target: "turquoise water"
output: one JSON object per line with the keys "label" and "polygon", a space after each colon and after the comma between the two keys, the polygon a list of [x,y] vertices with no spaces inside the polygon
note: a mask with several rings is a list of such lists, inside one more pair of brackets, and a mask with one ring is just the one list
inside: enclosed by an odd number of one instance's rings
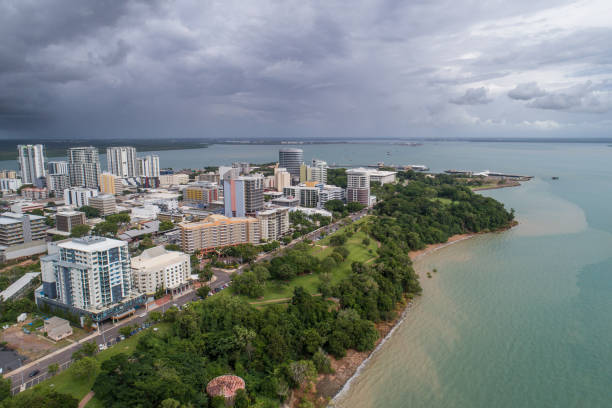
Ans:
{"label": "turquoise water", "polygon": [[[432,279],[422,278],[424,293],[397,329],[337,400],[340,407],[612,407],[612,225],[611,208],[612,192],[611,149],[601,146],[565,146],[524,150],[520,147],[499,147],[501,154],[487,148],[488,158],[499,160],[495,167],[540,176],[518,188],[490,191],[485,193],[516,209],[520,225],[511,231],[473,238],[444,248],[418,260],[415,265],[420,272],[439,269]],[[561,176],[559,181],[550,180],[550,174]]]}

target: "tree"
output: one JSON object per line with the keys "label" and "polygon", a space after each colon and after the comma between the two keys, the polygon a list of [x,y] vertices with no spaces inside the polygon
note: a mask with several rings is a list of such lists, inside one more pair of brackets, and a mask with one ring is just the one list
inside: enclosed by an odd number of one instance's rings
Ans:
{"label": "tree", "polygon": [[128,325],[124,326],[119,329],[119,333],[125,337],[127,337],[126,338],[130,336],[132,331],[133,331],[133,327],[131,325]]}
{"label": "tree", "polygon": [[174,224],[170,221],[166,220],[161,222],[160,221],[159,230],[160,231],[166,231],[171,229],[174,228]]}
{"label": "tree", "polygon": [[160,405],[160,408],[179,408],[181,407],[181,403],[178,401],[172,398],[168,398],[164,400],[163,400]]}
{"label": "tree", "polygon": [[244,389],[238,389],[236,393],[234,401],[234,407],[237,408],[247,408],[250,406],[250,402],[246,392]]}
{"label": "tree", "polygon": [[88,381],[91,379],[96,377],[98,373],[100,368],[100,364],[95,358],[91,357],[85,357],[81,359],[74,362],[70,368],[71,376],[77,381]]}
{"label": "tree", "polygon": [[209,292],[210,292],[210,288],[206,285],[202,285],[204,286],[199,287],[196,292],[198,296],[204,299],[207,297]]}
{"label": "tree", "polygon": [[289,366],[289,370],[292,380],[297,387],[301,387],[304,383],[308,381],[312,381],[316,376],[317,372],[313,362],[309,360],[301,360],[296,362],[292,362]]}
{"label": "tree", "polygon": [[59,370],[59,366],[57,363],[53,363],[48,366],[48,371],[51,375],[55,375]]}
{"label": "tree", "polygon": [[93,229],[93,232],[95,235],[99,235],[103,236],[108,235],[113,235],[117,234],[119,228],[118,224],[111,222],[107,221],[103,221],[95,225]]}
{"label": "tree", "polygon": [[357,212],[361,210],[366,207],[364,205],[358,202],[349,202],[347,205],[347,210],[351,213]]}
{"label": "tree", "polygon": [[140,241],[139,245],[139,249],[144,250],[154,247],[155,245],[152,240],[150,236],[146,236]]}
{"label": "tree", "polygon": [[70,236],[73,237],[82,237],[88,234],[90,230],[89,226],[85,224],[80,224],[82,225],[76,225],[72,227]]}
{"label": "tree", "polygon": [[181,249],[179,245],[173,244],[167,244],[166,246],[165,244],[165,249],[169,251],[181,251]]}
{"label": "tree", "polygon": [[35,387],[30,391],[18,394],[10,400],[4,403],[4,408],[32,408],[36,407],[55,408],[77,408],[78,406],[79,400],[67,394],[59,393],[49,388]]}
{"label": "tree", "polygon": [[11,380],[7,378],[7,379],[0,377],[0,402],[11,396]]}
{"label": "tree", "polygon": [[161,320],[162,316],[161,312],[157,311],[151,311],[149,314],[149,320],[154,321],[152,322],[157,322]]}
{"label": "tree", "polygon": [[82,345],[81,349],[84,355],[89,356],[93,356],[96,352],[98,348],[96,344],[93,342],[87,342]]}
{"label": "tree", "polygon": [[329,358],[325,352],[320,348],[313,356],[312,360],[316,368],[319,373],[328,374],[333,372]]}
{"label": "tree", "polygon": [[96,218],[100,216],[100,211],[97,209],[93,207],[89,206],[83,206],[78,209],[78,210],[85,213],[86,217],[89,218]]}

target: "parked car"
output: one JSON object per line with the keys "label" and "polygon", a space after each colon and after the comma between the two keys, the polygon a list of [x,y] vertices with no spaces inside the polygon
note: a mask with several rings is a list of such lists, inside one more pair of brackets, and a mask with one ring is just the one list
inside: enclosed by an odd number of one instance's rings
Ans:
{"label": "parked car", "polygon": [[99,351],[102,351],[107,349],[107,346],[106,345],[102,343],[103,344],[99,344]]}
{"label": "parked car", "polygon": [[146,317],[146,313],[143,313],[138,316],[138,317],[142,318]]}
{"label": "parked car", "polygon": [[32,371],[29,375],[30,378],[34,377],[40,373],[40,370],[36,369],[37,370]]}
{"label": "parked car", "polygon": [[125,336],[124,335],[120,335],[119,338],[121,341],[125,340]]}

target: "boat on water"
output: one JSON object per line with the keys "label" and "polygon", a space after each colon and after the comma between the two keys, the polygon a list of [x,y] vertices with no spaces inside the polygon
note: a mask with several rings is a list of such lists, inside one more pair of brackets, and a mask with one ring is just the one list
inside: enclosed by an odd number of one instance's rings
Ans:
{"label": "boat on water", "polygon": [[559,177],[558,176],[554,176],[553,175],[552,180],[559,180]]}
{"label": "boat on water", "polygon": [[414,171],[427,171],[430,169],[425,165],[408,165],[407,168],[409,168]]}

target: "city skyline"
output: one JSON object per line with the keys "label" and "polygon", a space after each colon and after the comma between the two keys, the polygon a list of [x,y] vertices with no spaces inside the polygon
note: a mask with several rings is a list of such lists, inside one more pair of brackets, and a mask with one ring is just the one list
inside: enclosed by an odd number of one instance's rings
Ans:
{"label": "city skyline", "polygon": [[537,0],[497,4],[471,3],[451,8],[442,0],[424,3],[362,2],[348,10],[339,2],[258,3],[250,5],[234,2],[204,4],[185,0],[168,5],[138,1],[103,4],[96,2],[62,2],[49,5],[7,0],[0,8],[1,66],[0,137],[27,140],[38,138],[116,137],[125,139],[202,138],[449,137],[607,137],[612,105],[609,42],[612,32],[608,22],[609,6],[605,1]]}

